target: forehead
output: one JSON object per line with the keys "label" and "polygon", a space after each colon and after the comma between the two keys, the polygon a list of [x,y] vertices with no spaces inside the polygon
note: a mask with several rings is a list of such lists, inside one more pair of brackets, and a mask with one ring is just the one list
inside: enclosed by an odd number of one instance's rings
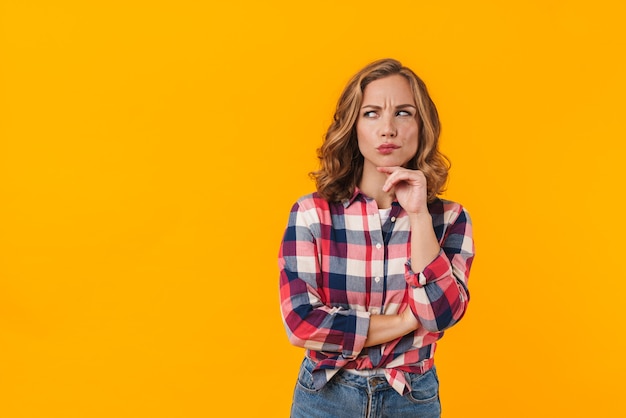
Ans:
{"label": "forehead", "polygon": [[403,104],[415,104],[415,100],[413,94],[409,81],[403,76],[398,74],[375,80],[368,84],[365,88],[363,95],[363,104],[373,104],[369,102],[380,102],[391,101]]}

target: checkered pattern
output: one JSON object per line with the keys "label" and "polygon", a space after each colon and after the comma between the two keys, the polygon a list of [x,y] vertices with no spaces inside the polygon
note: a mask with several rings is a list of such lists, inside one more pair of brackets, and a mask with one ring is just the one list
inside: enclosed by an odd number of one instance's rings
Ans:
{"label": "checkered pattern", "polygon": [[[436,343],[443,335],[443,331],[458,322],[465,312],[469,298],[467,280],[474,254],[471,223],[467,212],[457,203],[439,199],[429,205],[435,232],[441,247],[439,255],[421,272],[412,272],[410,262],[410,226],[408,216],[397,202],[393,203],[389,219],[382,226],[375,201],[356,190],[352,198],[340,203],[329,203],[316,193],[303,197],[293,206],[279,253],[281,313],[291,344],[306,348],[307,354],[317,364],[313,375],[316,387],[321,387],[340,369],[383,369],[391,385],[402,395],[410,389],[404,372],[422,373],[432,367]],[[364,348],[371,314],[398,314],[408,306],[420,321],[420,327],[413,333],[381,345]]]}

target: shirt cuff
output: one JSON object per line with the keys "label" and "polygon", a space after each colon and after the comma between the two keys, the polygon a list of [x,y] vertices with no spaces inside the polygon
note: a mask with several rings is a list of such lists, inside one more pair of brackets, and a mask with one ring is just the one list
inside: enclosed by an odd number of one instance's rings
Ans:
{"label": "shirt cuff", "polygon": [[369,312],[356,311],[356,331],[353,337],[353,341],[350,341],[350,343],[344,342],[344,348],[342,351],[342,357],[349,360],[353,360],[359,356],[365,345],[369,328],[370,316]]}
{"label": "shirt cuff", "polygon": [[411,269],[411,259],[408,260],[405,265],[405,278],[408,284],[413,287],[422,287],[428,284],[439,280],[452,274],[452,266],[443,249],[440,249],[439,255],[420,272],[416,273]]}

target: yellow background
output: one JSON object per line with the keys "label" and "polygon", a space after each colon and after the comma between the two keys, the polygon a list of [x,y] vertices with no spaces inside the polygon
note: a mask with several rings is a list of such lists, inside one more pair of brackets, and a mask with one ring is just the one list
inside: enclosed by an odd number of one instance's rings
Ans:
{"label": "yellow background", "polygon": [[464,203],[474,220],[478,255],[469,281],[472,298],[466,318],[443,338],[437,357],[444,417],[612,417],[626,414],[623,402],[626,345],[624,334],[624,167],[625,147],[625,7],[621,1],[493,1],[391,2],[369,1],[266,2],[2,0],[0,8],[0,417],[132,417],[287,416],[302,351],[289,345],[279,317],[276,255],[290,205],[314,186],[306,174],[317,167],[316,153],[340,92],[350,75],[374,59],[395,56],[424,78],[439,108],[443,125],[442,149],[453,161],[447,197]]}

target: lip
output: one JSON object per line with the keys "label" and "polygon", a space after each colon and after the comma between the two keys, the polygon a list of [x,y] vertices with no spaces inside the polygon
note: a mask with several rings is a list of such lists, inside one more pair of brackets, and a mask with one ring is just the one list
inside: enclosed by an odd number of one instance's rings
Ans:
{"label": "lip", "polygon": [[396,149],[400,148],[399,146],[392,144],[383,144],[378,147],[377,148],[378,152],[385,155],[390,154]]}

